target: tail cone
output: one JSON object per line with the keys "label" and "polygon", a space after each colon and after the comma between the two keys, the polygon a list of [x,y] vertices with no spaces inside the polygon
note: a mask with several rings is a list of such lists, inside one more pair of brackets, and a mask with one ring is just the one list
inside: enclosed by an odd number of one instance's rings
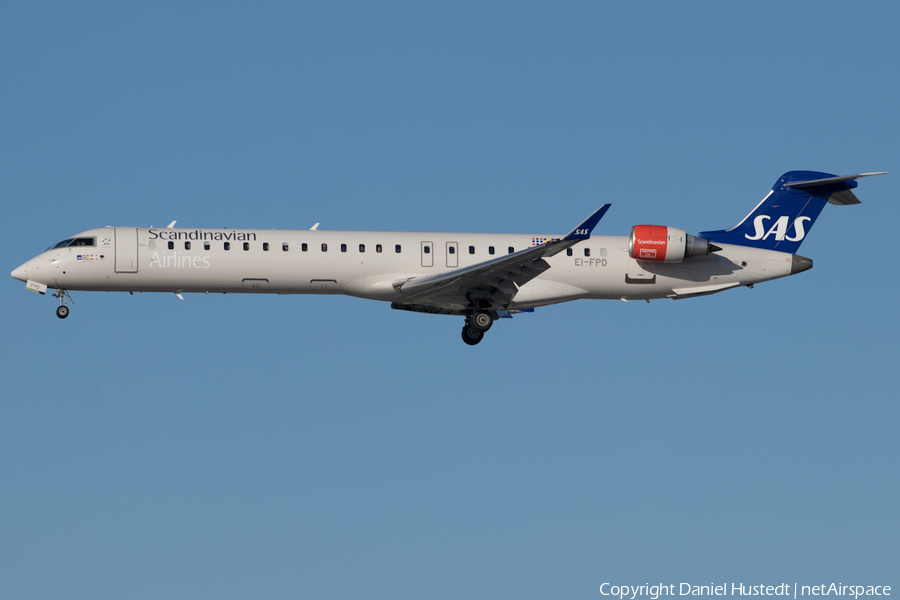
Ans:
{"label": "tail cone", "polygon": [[813,260],[794,254],[791,260],[791,275],[805,271],[812,268],[813,264]]}

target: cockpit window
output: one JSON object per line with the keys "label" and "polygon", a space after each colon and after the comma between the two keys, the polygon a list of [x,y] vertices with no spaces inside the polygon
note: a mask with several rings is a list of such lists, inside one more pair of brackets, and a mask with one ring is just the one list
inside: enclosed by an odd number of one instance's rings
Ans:
{"label": "cockpit window", "polygon": [[61,248],[68,246],[73,240],[73,238],[69,238],[60,242],[54,246],[52,246],[47,250]]}
{"label": "cockpit window", "polygon": [[96,238],[91,237],[87,238],[69,238],[48,249],[55,249],[67,247],[78,246],[84,247],[85,246],[96,246]]}

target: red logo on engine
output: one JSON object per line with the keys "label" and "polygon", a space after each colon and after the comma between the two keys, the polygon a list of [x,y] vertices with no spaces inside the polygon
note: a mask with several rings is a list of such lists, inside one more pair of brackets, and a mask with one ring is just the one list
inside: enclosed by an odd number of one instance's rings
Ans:
{"label": "red logo on engine", "polygon": [[632,228],[632,232],[630,242],[631,252],[631,256],[636,259],[655,261],[663,261],[666,259],[668,243],[668,228],[664,226],[644,225],[637,225]]}

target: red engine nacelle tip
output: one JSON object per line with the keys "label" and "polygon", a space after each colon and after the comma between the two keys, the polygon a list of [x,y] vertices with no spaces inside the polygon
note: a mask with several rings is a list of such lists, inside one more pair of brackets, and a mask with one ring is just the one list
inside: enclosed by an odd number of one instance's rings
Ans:
{"label": "red engine nacelle tip", "polygon": [[709,241],[688,234],[682,229],[672,227],[651,225],[637,225],[632,228],[629,243],[629,254],[634,259],[657,262],[677,263],[694,256],[706,256],[711,250]]}

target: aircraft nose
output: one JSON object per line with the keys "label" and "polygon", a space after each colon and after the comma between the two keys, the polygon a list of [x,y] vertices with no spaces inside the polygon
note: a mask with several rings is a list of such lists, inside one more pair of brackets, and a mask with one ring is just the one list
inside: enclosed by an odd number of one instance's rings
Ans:
{"label": "aircraft nose", "polygon": [[23,282],[27,281],[27,262],[17,268],[10,273],[12,277]]}

